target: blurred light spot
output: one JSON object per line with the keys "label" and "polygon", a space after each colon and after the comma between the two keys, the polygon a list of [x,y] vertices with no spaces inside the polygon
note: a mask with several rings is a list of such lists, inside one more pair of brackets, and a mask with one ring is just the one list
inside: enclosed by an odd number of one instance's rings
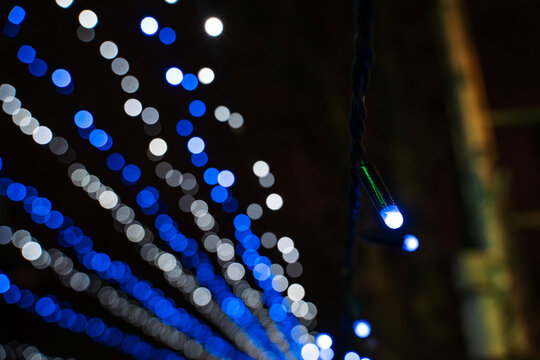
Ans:
{"label": "blurred light spot", "polygon": [[108,138],[108,136],[106,132],[100,129],[96,129],[91,132],[89,136],[89,140],[92,145],[96,147],[100,147],[104,146],[107,142]]}
{"label": "blurred light spot", "polygon": [[293,263],[299,260],[299,252],[297,249],[293,248],[288,252],[282,254],[283,259],[288,263]]}
{"label": "blurred light spot", "polygon": [[404,236],[403,249],[408,252],[413,252],[417,250],[419,246],[419,241],[417,237],[413,235],[408,234]]}
{"label": "blurred light spot", "polygon": [[106,209],[111,209],[115,207],[118,203],[118,197],[114,192],[110,190],[106,190],[100,194],[98,200],[101,206]]}
{"label": "blurred light spot", "polygon": [[211,191],[211,199],[218,203],[222,203],[227,199],[228,195],[228,191],[223,187],[219,185],[216,185]]}
{"label": "blurred light spot", "polygon": [[37,77],[40,77],[44,75],[47,71],[47,65],[43,60],[36,58],[29,65],[29,70],[31,74]]}
{"label": "blurred light spot", "polygon": [[21,250],[22,254],[23,257],[27,260],[32,261],[37,259],[41,256],[42,252],[42,248],[41,247],[37,242],[30,241],[25,244],[24,245]]}
{"label": "blurred light spot", "polygon": [[263,214],[263,210],[261,206],[259,204],[253,203],[254,204],[250,204],[247,208],[247,214],[252,220],[256,220],[260,218]]}
{"label": "blurred light spot", "polygon": [[71,82],[71,76],[67,70],[63,69],[56,69],[52,74],[52,80],[55,85],[62,88],[68,86]]}
{"label": "blurred light spot", "polygon": [[288,286],[288,279],[281,275],[276,275],[272,280],[272,287],[275,291],[280,292],[282,292],[286,290]]}
{"label": "blurred light spot", "polygon": [[360,338],[367,338],[371,333],[371,327],[369,323],[365,320],[356,320],[353,325],[354,333]]}
{"label": "blurred light spot", "polygon": [[276,245],[277,241],[277,237],[273,233],[269,232],[265,232],[261,237],[261,242],[262,246],[268,249],[272,248]]}
{"label": "blurred light spot", "polygon": [[327,349],[331,347],[333,342],[332,338],[327,334],[321,333],[323,334],[319,334],[316,338],[316,343],[319,348],[323,349]]}
{"label": "blurred light spot", "polygon": [[303,272],[303,267],[300,262],[297,262],[289,264],[286,267],[287,274],[292,278],[297,278],[301,276]]}
{"label": "blurred light spot", "polygon": [[88,29],[82,26],[79,26],[77,29],[77,37],[82,41],[87,43],[92,41],[95,37],[95,31],[92,29]]}
{"label": "blurred light spot", "polygon": [[19,6],[15,6],[10,12],[8,16],[8,20],[13,24],[18,25],[24,20],[26,13],[26,12],[23,8]]}
{"label": "blurred light spot", "polygon": [[165,0],[165,2],[169,4],[173,4],[177,3],[178,0]]}
{"label": "blurred light spot", "polygon": [[133,93],[137,91],[139,87],[139,83],[136,77],[132,76],[133,75],[129,75],[124,77],[121,81],[121,87],[124,92],[129,93]]}
{"label": "blurred light spot", "polygon": [[36,50],[30,46],[26,45],[22,45],[19,50],[17,54],[18,59],[22,62],[28,64],[29,64],[35,59],[36,55]]}
{"label": "blurred light spot", "polygon": [[278,194],[274,193],[267,196],[266,200],[266,204],[269,209],[274,210],[279,210],[283,205],[283,201],[282,197]]}
{"label": "blurred light spot", "polygon": [[84,291],[90,286],[90,278],[85,274],[80,272],[76,272],[70,277],[69,281],[70,287],[79,292]]}
{"label": "blurred light spot", "polygon": [[106,59],[114,59],[118,54],[118,48],[116,44],[114,42],[110,41],[104,41],[100,46],[100,54]]}
{"label": "blurred light spot", "polygon": [[167,144],[163,139],[159,138],[155,138],[150,142],[149,147],[149,151],[155,156],[162,156],[166,153],[168,148]]}
{"label": "blurred light spot", "polygon": [[274,185],[275,179],[272,173],[268,173],[266,176],[259,178],[259,182],[262,187],[267,188],[268,188]]}
{"label": "blurred light spot", "polygon": [[199,137],[193,137],[188,141],[187,146],[188,150],[193,154],[197,154],[202,152],[205,148],[205,144],[203,140]]}
{"label": "blurred light spot", "polygon": [[192,294],[192,298],[195,305],[200,306],[204,306],[211,302],[211,295],[210,291],[206,288],[202,287],[198,287],[200,288],[195,289]]}
{"label": "blurred light spot", "polygon": [[153,125],[154,124],[159,120],[159,114],[158,110],[152,107],[146,107],[142,112],[142,116],[143,122],[144,122],[149,125]]}
{"label": "blurred light spot", "polygon": [[301,355],[303,360],[317,360],[319,357],[319,351],[318,347],[314,344],[308,343],[303,346],[301,350]]}
{"label": "blurred light spot", "polygon": [[84,129],[89,128],[93,123],[93,117],[91,113],[85,110],[81,110],[76,113],[74,117],[74,121],[77,127]]}
{"label": "blurred light spot", "polygon": [[229,118],[231,114],[229,109],[227,107],[223,106],[219,106],[215,109],[214,114],[215,117],[218,121],[223,122],[228,121]]}
{"label": "blurred light spot", "polygon": [[182,119],[177,123],[176,130],[179,135],[184,136],[188,136],[192,133],[193,129],[193,127],[192,123],[188,120]]}
{"label": "blurred light spot", "polygon": [[206,106],[202,101],[198,100],[195,100],[190,103],[189,107],[189,111],[191,115],[195,117],[199,117],[203,116],[206,111]]}
{"label": "blurred light spot", "polygon": [[124,109],[127,115],[131,116],[132,117],[138,116],[142,111],[142,105],[140,101],[136,99],[132,98],[126,101],[124,105]]}
{"label": "blurred light spot", "polygon": [[96,14],[93,11],[89,10],[83,10],[79,15],[79,21],[81,25],[85,28],[90,29],[94,28],[97,24],[98,22],[98,18]]}
{"label": "blurred light spot", "polygon": [[234,129],[238,129],[239,128],[244,124],[244,120],[242,115],[238,113],[232,113],[229,118],[228,121],[230,127]]}
{"label": "blurred light spot", "polygon": [[33,131],[32,136],[35,142],[41,145],[43,145],[48,144],[51,140],[53,136],[51,131],[48,127],[44,126],[39,126]]}
{"label": "blurred light spot", "polygon": [[359,355],[356,353],[351,351],[351,352],[346,353],[344,357],[344,360],[361,360]]}
{"label": "blurred light spot", "polygon": [[74,0],[55,0],[58,6],[62,7],[63,8],[67,8],[72,5],[73,1]]}
{"label": "blurred light spot", "polygon": [[130,165],[126,165],[122,171],[122,177],[127,181],[131,183],[134,183],[138,181],[141,176],[141,172],[139,168],[135,165],[131,164]]}
{"label": "blurred light spot", "polygon": [[212,17],[208,19],[207,19],[204,26],[206,31],[208,35],[215,37],[219,36],[222,33],[223,29],[223,24],[220,19],[216,18],[217,17]]}
{"label": "blurred light spot", "polygon": [[12,235],[12,231],[10,227],[6,226],[0,226],[0,244],[7,244],[11,241]]}
{"label": "blurred light spot", "polygon": [[126,74],[129,70],[129,65],[128,61],[123,58],[119,57],[116,57],[111,64],[111,68],[113,72],[117,75],[121,76]]}
{"label": "blurred light spot", "polygon": [[217,179],[219,184],[224,187],[227,188],[233,185],[235,180],[235,176],[234,175],[231,171],[227,170],[222,170],[218,175]]}
{"label": "blurred light spot", "polygon": [[127,227],[126,231],[126,235],[129,240],[133,242],[139,242],[144,238],[144,234],[145,232],[143,227],[139,224],[132,224]]}
{"label": "blurred light spot", "polygon": [[302,285],[298,284],[291,284],[287,290],[287,294],[291,300],[295,301],[299,301],[303,299],[305,295],[305,291]]}
{"label": "blurred light spot", "polygon": [[332,360],[334,357],[334,351],[330,348],[324,348],[320,350],[320,359],[323,360]]}
{"label": "blurred light spot", "polygon": [[1,101],[5,101],[8,98],[14,97],[16,94],[16,90],[12,85],[8,84],[3,84],[1,85],[0,86],[0,99]]}
{"label": "blurred light spot", "polygon": [[122,169],[125,163],[125,159],[124,158],[121,154],[117,153],[113,153],[108,156],[106,161],[109,168],[114,171],[118,171]]}
{"label": "blurred light spot", "polygon": [[43,297],[38,300],[35,305],[36,312],[42,317],[46,317],[50,315],[55,311],[56,307],[56,305],[53,300],[49,297]]}
{"label": "blurred light spot", "polygon": [[215,78],[215,75],[212,69],[208,68],[209,67],[204,67],[199,70],[198,74],[198,78],[201,83],[206,85],[212,83]]}
{"label": "blurred light spot", "polygon": [[197,88],[198,84],[198,80],[196,76],[192,74],[185,74],[183,78],[181,83],[184,89],[190,91],[191,91]]}
{"label": "blurred light spot", "polygon": [[174,67],[167,69],[165,76],[167,81],[170,85],[176,86],[178,85],[182,82],[183,78],[183,74],[182,71],[178,68]]}
{"label": "blurred light spot", "polygon": [[140,24],[141,29],[145,34],[150,36],[155,34],[158,30],[159,26],[157,21],[152,17],[146,17],[144,18],[143,18]]}
{"label": "blurred light spot", "polygon": [[164,27],[159,33],[159,38],[162,43],[166,45],[169,45],[173,43],[176,39],[176,34],[174,30],[168,27]]}
{"label": "blurred light spot", "polygon": [[268,175],[270,170],[269,166],[265,161],[259,160],[260,161],[256,161],[253,166],[253,171],[255,175],[261,178],[266,176]]}

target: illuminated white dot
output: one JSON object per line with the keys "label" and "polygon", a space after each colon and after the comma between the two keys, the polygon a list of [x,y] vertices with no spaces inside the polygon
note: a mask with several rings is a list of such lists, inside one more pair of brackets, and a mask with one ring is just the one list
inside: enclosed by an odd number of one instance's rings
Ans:
{"label": "illuminated white dot", "polygon": [[379,212],[384,221],[387,226],[392,229],[396,229],[402,226],[404,221],[403,217],[401,213],[396,205],[389,205],[384,208]]}
{"label": "illuminated white dot", "polygon": [[31,241],[29,241],[23,245],[21,250],[22,254],[23,257],[27,260],[32,261],[37,259],[41,256],[42,252],[42,248],[41,247],[38,243]]}
{"label": "illuminated white dot", "polygon": [[111,209],[115,207],[118,203],[118,197],[114,192],[110,190],[106,190],[100,194],[98,200],[101,206],[106,209]]}
{"label": "illuminated white dot", "polygon": [[204,141],[199,137],[193,137],[188,140],[187,146],[189,151],[194,154],[198,154],[204,151],[205,145]]}
{"label": "illuminated white dot", "polygon": [[330,348],[324,348],[320,350],[320,359],[323,360],[332,360],[334,357],[334,351]]}
{"label": "illuminated white dot", "polygon": [[127,115],[131,116],[132,117],[138,116],[142,111],[142,105],[140,101],[136,99],[132,98],[126,101],[124,105],[124,109]]}
{"label": "illuminated white dot", "polygon": [[155,124],[159,119],[159,114],[158,110],[152,107],[148,107],[143,110],[142,115],[143,122],[147,123],[145,124],[151,125]]}
{"label": "illuminated white dot", "polygon": [[408,234],[404,236],[403,248],[404,250],[409,252],[413,252],[418,249],[419,245],[419,241],[418,238],[413,235]]}
{"label": "illuminated white dot", "polygon": [[72,6],[73,1],[74,0],[56,0],[56,4],[59,6],[63,8],[68,8],[71,4]]}
{"label": "illuminated white dot", "polygon": [[198,77],[199,81],[203,84],[208,84],[212,83],[215,77],[213,70],[207,67],[200,69],[198,73]]}
{"label": "illuminated white dot", "polygon": [[220,19],[219,19],[215,17],[210,17],[212,18],[207,19],[205,23],[205,30],[207,34],[214,37],[218,36],[222,33],[223,29],[223,24]]}
{"label": "illuminated white dot", "polygon": [[234,248],[231,244],[225,243],[221,243],[217,248],[217,254],[219,259],[223,261],[228,261],[234,258],[235,252]]}
{"label": "illuminated white dot", "polygon": [[297,301],[302,300],[305,295],[305,291],[302,285],[298,284],[291,284],[287,290],[287,294],[290,299],[294,301]]}
{"label": "illuminated white dot", "polygon": [[270,170],[269,166],[265,161],[259,160],[260,161],[256,161],[253,166],[253,171],[256,176],[260,177],[264,177],[269,174]]}
{"label": "illuminated white dot", "polygon": [[291,238],[287,237],[283,237],[281,238],[280,238],[277,244],[278,250],[283,253],[287,253],[293,250],[294,248],[294,242]]}
{"label": "illuminated white dot", "polygon": [[[90,278],[86,274],[79,272],[75,272],[70,278],[69,282],[71,287],[76,291],[80,292],[86,290],[90,285]],[[41,357],[38,359],[42,359]]]}
{"label": "illuminated white dot", "polygon": [[235,180],[235,176],[232,172],[228,170],[224,170],[219,173],[217,178],[219,185],[220,185],[226,188],[232,186]]}
{"label": "illuminated white dot", "polygon": [[345,360],[361,360],[360,357],[357,353],[353,352],[349,352],[345,354],[344,359]]}
{"label": "illuminated white dot", "polygon": [[97,24],[98,22],[98,18],[96,14],[93,11],[89,10],[83,10],[79,15],[79,21],[81,25],[85,28],[90,29],[94,28]]}
{"label": "illuminated white dot", "polygon": [[183,79],[183,75],[182,71],[178,68],[174,67],[168,69],[165,76],[168,83],[174,86],[175,86],[179,85],[182,81]]}
{"label": "illuminated white dot", "polygon": [[243,266],[239,263],[234,263],[230,264],[227,268],[227,272],[226,273],[229,278],[234,281],[238,281],[242,279],[245,274],[245,270]]}
{"label": "illuminated white dot", "polygon": [[333,341],[331,337],[329,335],[325,334],[319,334],[316,338],[316,342],[319,347],[319,348],[324,349],[330,348],[332,345]]}
{"label": "illuminated white dot", "polygon": [[114,42],[110,41],[106,41],[101,44],[100,49],[100,54],[106,59],[114,59],[118,54],[118,48],[116,44]]}
{"label": "illuminated white dot", "polygon": [[159,27],[158,23],[154,18],[150,17],[146,17],[144,18],[143,18],[140,24],[141,30],[147,35],[153,35],[157,32]]}
{"label": "illuminated white dot", "polygon": [[282,197],[278,194],[274,193],[267,196],[266,200],[266,204],[269,209],[274,210],[279,210],[283,205],[283,201]]}
{"label": "illuminated white dot", "polygon": [[281,275],[276,275],[272,280],[272,287],[275,291],[280,292],[282,292],[286,290],[288,286],[288,279]]}
{"label": "illuminated white dot", "polygon": [[44,126],[39,126],[33,130],[32,135],[33,138],[35,142],[41,145],[43,145],[47,144],[51,141],[53,136],[51,131],[48,127]]}
{"label": "illuminated white dot", "polygon": [[215,110],[214,114],[216,119],[221,122],[227,122],[231,114],[229,109],[227,107],[223,106],[218,106]]}
{"label": "illuminated white dot", "polygon": [[132,224],[127,227],[126,231],[126,235],[129,240],[133,242],[139,242],[144,238],[144,234],[145,232],[143,227],[139,224]]}
{"label": "illuminated white dot", "polygon": [[167,151],[168,147],[166,142],[163,139],[159,138],[155,138],[150,142],[149,147],[149,151],[155,156],[160,156],[164,155]]}
{"label": "illuminated white dot", "polygon": [[317,360],[319,357],[319,351],[318,347],[314,344],[308,343],[303,346],[301,351],[301,355],[303,360]]}
{"label": "illuminated white dot", "polygon": [[211,302],[211,295],[210,291],[206,288],[202,287],[198,287],[200,288],[195,289],[192,294],[192,299],[195,305],[200,306],[204,306]]}
{"label": "illuminated white dot", "polygon": [[169,4],[173,4],[177,3],[178,0],[165,0],[165,2]]}
{"label": "illuminated white dot", "polygon": [[172,254],[168,253],[163,253],[159,256],[158,261],[158,267],[163,271],[167,272],[171,271],[175,268],[177,263],[176,259]]}
{"label": "illuminated white dot", "polygon": [[371,333],[371,327],[369,323],[367,321],[363,320],[359,320],[354,322],[353,326],[354,332],[359,338],[364,338],[368,337]]}

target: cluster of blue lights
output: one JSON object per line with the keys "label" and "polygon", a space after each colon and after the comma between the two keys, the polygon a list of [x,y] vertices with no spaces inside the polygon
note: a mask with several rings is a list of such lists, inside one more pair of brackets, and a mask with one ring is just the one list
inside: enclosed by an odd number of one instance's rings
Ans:
{"label": "cluster of blue lights", "polygon": [[26,17],[26,12],[23,8],[19,6],[15,6],[10,12],[8,16],[8,21],[4,27],[3,31],[6,36],[11,37],[15,37],[18,33],[20,29],[20,25]]}
{"label": "cluster of blue lights", "polygon": [[97,343],[114,348],[124,353],[131,355],[137,359],[183,360],[183,357],[167,349],[159,349],[147,343],[137,336],[128,334],[117,328],[109,326],[99,318],[95,317],[90,318],[81,313],[76,312],[72,310],[71,305],[64,301],[60,302],[53,296],[51,295],[41,297],[26,289],[22,289],[11,283],[9,278],[4,274],[0,272],[0,291],[6,303],[11,304],[15,304],[24,310],[39,315],[46,323],[54,323],[63,328],[76,333],[84,333]]}
{"label": "cluster of blue lights", "polygon": [[[141,30],[144,34],[148,36],[152,36],[158,33],[159,25],[156,19],[148,16],[142,19],[140,25]],[[165,27],[160,30],[158,35],[159,39],[162,43],[166,45],[170,45],[174,43],[176,39],[176,33],[171,27]]]}
{"label": "cluster of blue lights", "polygon": [[[138,300],[148,309],[167,325],[172,326],[205,345],[209,353],[219,357],[229,357],[237,353],[236,349],[213,333],[209,327],[201,323],[194,317],[182,308],[177,308],[173,301],[166,298],[161,290],[153,287],[150,282],[141,279],[132,274],[130,266],[124,262],[112,260],[107,254],[95,252],[93,248],[93,242],[89,237],[84,235],[81,229],[74,225],[71,219],[52,209],[52,205],[48,199],[39,196],[36,189],[13,181],[7,178],[0,178],[0,196],[7,196],[11,201],[23,202],[24,209],[30,213],[33,221],[40,224],[45,224],[49,227],[59,232],[58,242],[61,246],[73,248],[80,263],[87,269],[95,272],[102,278],[109,281],[118,283],[125,292]],[[203,262],[201,260],[205,255],[208,266],[201,266],[197,271],[198,279],[202,282],[206,279],[207,283],[211,278],[208,269],[211,265],[207,254],[197,253],[198,244],[194,239],[188,239],[187,243],[184,249],[184,255],[193,268]],[[61,217],[61,221],[55,220],[54,226],[49,226],[53,212],[58,213]],[[215,277],[213,283],[221,292],[221,287],[227,286],[223,278],[216,284]],[[183,247],[181,239],[176,239],[176,245]],[[213,343],[223,344],[217,348],[212,348]],[[216,338],[221,339],[217,343]],[[213,267],[211,271],[213,276]]]}
{"label": "cluster of blue lights", "polygon": [[107,151],[112,147],[113,143],[112,137],[103,130],[95,128],[93,117],[89,111],[85,110],[79,110],[74,116],[74,120],[75,124],[78,128],[79,135],[84,139],[88,140],[93,146],[102,151]]}

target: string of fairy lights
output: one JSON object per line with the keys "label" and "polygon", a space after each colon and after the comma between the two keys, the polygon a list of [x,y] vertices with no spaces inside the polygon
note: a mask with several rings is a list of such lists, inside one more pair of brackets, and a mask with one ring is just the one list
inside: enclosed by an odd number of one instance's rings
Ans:
{"label": "string of fairy lights", "polygon": [[[106,185],[81,162],[75,162],[75,152],[66,139],[38,121],[16,96],[17,90],[12,84],[2,84],[0,88],[2,107],[24,134],[31,136],[36,144],[45,146],[69,167],[67,173],[74,186],[83,190],[104,209],[109,211],[127,239],[135,245],[141,258],[162,272],[169,285],[181,292],[204,318],[220,330],[228,339],[215,332],[197,317],[179,307],[148,281],[134,274],[129,265],[93,248],[94,241],[68,217],[55,209],[49,199],[39,195],[37,189],[6,177],[0,178],[0,196],[21,204],[34,222],[58,231],[58,245],[74,250],[76,260],[91,273],[75,270],[71,258],[58,249],[45,250],[26,230],[14,230],[7,226],[0,226],[0,244],[13,244],[21,250],[21,255],[37,269],[53,268],[62,284],[78,292],[87,292],[114,315],[137,327],[169,349],[156,348],[140,338],[108,325],[100,318],[91,318],[62,305],[51,295],[41,297],[25,289],[19,289],[6,274],[0,274],[0,290],[6,302],[38,315],[46,321],[77,333],[85,333],[93,340],[139,358],[183,358],[179,351],[189,358],[233,358],[329,360],[334,357],[331,335],[307,330],[317,313],[316,305],[304,300],[306,291],[300,283],[291,283],[285,275],[295,279],[303,273],[299,253],[292,238],[267,232],[258,237],[251,229],[252,222],[263,217],[263,207],[256,203],[248,204],[245,213],[236,214],[240,206],[232,191],[236,179],[233,171],[209,166],[208,146],[204,139],[197,135],[194,120],[180,119],[174,128],[187,149],[193,167],[204,169],[203,182],[198,182],[194,174],[176,169],[167,161],[168,143],[161,137],[160,110],[154,106],[144,106],[138,98],[130,97],[121,106],[129,118],[141,118],[148,136],[147,158],[155,163],[155,174],[170,187],[182,191],[177,205],[184,212],[193,214],[195,225],[203,232],[201,244],[180,231],[180,226],[167,211],[168,207],[156,187],[145,186],[142,168],[122,154],[107,129],[96,127],[103,122],[94,116],[89,106],[84,106],[72,116],[80,137],[98,151],[109,152],[105,163],[133,193],[138,210],[122,202],[116,190]],[[22,43],[17,54],[18,60],[25,64],[32,75],[39,78],[50,72],[55,89],[62,95],[70,95],[80,85],[68,70],[61,68],[50,71],[46,61],[38,57],[38,49]],[[99,45],[99,54],[110,63],[111,72],[120,78],[121,90],[129,96],[141,91],[141,82],[130,68],[130,62],[120,55],[118,44],[107,39]],[[180,67],[171,66],[162,75],[169,86],[191,92],[199,86],[212,84],[217,74],[208,67],[202,67],[194,74],[183,72]],[[202,183],[210,186],[210,199],[225,212],[234,215],[235,241],[221,236],[210,204],[195,196]],[[161,27],[154,17],[146,16],[139,23],[142,33],[149,37],[156,36],[163,45],[170,46],[176,42],[176,31],[170,27]],[[85,9],[78,14],[77,36],[84,44],[95,40],[99,17],[93,10]],[[243,115],[219,104],[212,113],[217,122],[228,123],[233,131],[245,125]],[[6,37],[16,37],[27,15],[25,9],[17,5],[10,11],[4,30]],[[263,189],[270,189],[276,180],[267,162],[258,159],[251,168]],[[225,27],[218,17],[209,17],[204,24],[205,32],[212,37],[220,36]],[[206,102],[196,99],[189,102],[187,112],[195,120],[208,113]],[[380,212],[389,228],[399,227],[403,221],[394,210],[385,208]],[[271,192],[265,199],[266,208],[275,212],[283,206],[283,197]],[[277,248],[287,268],[258,253],[261,246],[267,249]],[[371,335],[371,326],[365,319],[354,323],[354,332],[361,339]],[[402,241],[405,251],[415,251],[419,241],[408,233]],[[137,212],[154,217],[155,232],[135,218]],[[346,360],[370,360],[351,351],[344,356]],[[55,0],[59,7],[69,9],[73,0]],[[214,267],[209,255],[214,256],[223,276]],[[164,250],[154,243],[159,239],[171,250]]]}

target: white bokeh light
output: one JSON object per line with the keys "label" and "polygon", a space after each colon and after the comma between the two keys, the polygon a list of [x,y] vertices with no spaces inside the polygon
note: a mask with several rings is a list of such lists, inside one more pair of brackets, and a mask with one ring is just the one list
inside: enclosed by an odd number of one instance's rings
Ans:
{"label": "white bokeh light", "polygon": [[37,242],[29,241],[24,244],[21,249],[22,255],[26,260],[32,261],[37,259],[41,256],[42,252],[42,248],[41,247]]}
{"label": "white bokeh light", "polygon": [[39,126],[33,130],[32,135],[34,141],[39,144],[42,145],[48,144],[52,139],[53,136],[51,131],[48,127],[44,126]]}
{"label": "white bokeh light", "polygon": [[182,81],[183,79],[183,75],[182,71],[178,68],[174,67],[167,69],[165,76],[168,83],[174,86],[175,86],[179,85]]}
{"label": "white bokeh light", "polygon": [[155,138],[150,142],[149,147],[149,151],[155,156],[162,156],[166,153],[168,148],[167,144],[164,139],[159,138]]}
{"label": "white bokeh light", "polygon": [[266,204],[268,208],[275,211],[275,210],[279,210],[283,205],[283,200],[281,196],[278,194],[274,193],[267,196],[266,200]]}
{"label": "white bokeh light", "polygon": [[268,164],[264,161],[261,160],[257,161],[256,161],[253,166],[253,171],[256,176],[260,177],[264,177],[269,174],[270,170],[270,168]]}
{"label": "white bokeh light", "polygon": [[154,18],[150,17],[146,17],[144,18],[143,18],[140,24],[141,30],[147,35],[153,35],[157,32],[159,27],[158,23]]}
{"label": "white bokeh light", "polygon": [[215,78],[215,75],[212,69],[205,67],[206,68],[201,68],[198,73],[198,78],[201,83],[206,85],[212,83]]}
{"label": "white bokeh light", "polygon": [[222,33],[223,29],[223,24],[219,18],[215,17],[209,17],[211,18],[207,19],[204,26],[206,31],[208,35],[215,37],[219,36]]}
{"label": "white bokeh light", "polygon": [[88,10],[83,10],[79,15],[79,23],[85,28],[90,29],[94,28],[97,24],[98,22],[98,18],[96,14],[92,11],[87,9]]}
{"label": "white bokeh light", "polygon": [[314,344],[308,343],[303,346],[301,351],[301,355],[303,360],[317,360],[319,357],[319,351],[318,347]]}

